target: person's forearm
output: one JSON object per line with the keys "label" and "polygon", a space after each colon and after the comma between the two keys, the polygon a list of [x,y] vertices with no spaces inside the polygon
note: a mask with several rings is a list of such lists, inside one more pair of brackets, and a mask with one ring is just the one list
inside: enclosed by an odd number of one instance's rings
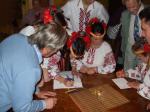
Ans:
{"label": "person's forearm", "polygon": [[66,79],[65,81],[65,78],[57,75],[55,78],[56,80],[62,83],[65,83]]}

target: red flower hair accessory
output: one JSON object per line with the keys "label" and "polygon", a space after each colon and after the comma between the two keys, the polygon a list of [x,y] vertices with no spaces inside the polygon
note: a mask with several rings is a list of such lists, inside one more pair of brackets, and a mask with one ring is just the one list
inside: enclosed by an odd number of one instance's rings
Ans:
{"label": "red flower hair accessory", "polygon": [[44,24],[47,24],[53,21],[53,16],[51,14],[50,9],[45,9],[44,13],[43,14],[43,20]]}
{"label": "red flower hair accessory", "polygon": [[87,26],[86,27],[85,32],[90,35],[90,34],[92,30],[91,26],[89,25]]}
{"label": "red flower hair accessory", "polygon": [[78,33],[77,32],[73,32],[71,36],[68,40],[67,43],[67,47],[70,48],[71,47],[73,42],[78,38]]}
{"label": "red flower hair accessory", "polygon": [[[86,32],[86,33],[90,34],[92,31],[91,25],[96,23],[100,23],[100,20],[96,17],[94,18],[92,18],[88,23],[85,30]],[[103,21],[101,21],[103,28],[105,31],[107,28],[107,24]]]}
{"label": "red flower hair accessory", "polygon": [[143,47],[144,49],[145,54],[146,53],[150,53],[150,45],[147,43],[145,43]]}
{"label": "red flower hair accessory", "polygon": [[86,36],[84,37],[83,38],[84,42],[86,43],[86,47],[89,48],[91,43],[91,41],[90,37]]}
{"label": "red flower hair accessory", "polygon": [[89,24],[92,24],[100,22],[98,21],[100,20],[96,17],[95,17],[91,19],[90,18]]}
{"label": "red flower hair accessory", "polygon": [[82,32],[73,32],[71,37],[68,39],[67,43],[67,47],[70,48],[75,40],[78,38],[81,38],[81,36],[86,44],[86,47],[89,48],[90,46],[91,41],[90,37],[86,36],[88,35],[83,36],[79,34]]}
{"label": "red flower hair accessory", "polygon": [[43,13],[43,20],[44,24],[47,24],[53,21],[54,21],[54,20],[55,15],[54,17],[55,13],[60,12],[62,12],[62,10],[61,9],[56,7],[55,5],[51,5],[50,8],[45,9]]}
{"label": "red flower hair accessory", "polygon": [[92,30],[91,25],[95,23],[98,23],[99,21],[100,20],[96,17],[94,18],[92,18],[88,23],[85,30],[87,34],[90,34]]}

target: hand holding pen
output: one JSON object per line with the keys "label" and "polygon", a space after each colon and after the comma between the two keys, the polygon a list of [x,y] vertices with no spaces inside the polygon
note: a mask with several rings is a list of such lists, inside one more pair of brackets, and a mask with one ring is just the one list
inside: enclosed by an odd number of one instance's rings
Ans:
{"label": "hand holding pen", "polygon": [[67,75],[66,76],[64,84],[69,87],[73,86],[74,82],[74,77],[72,77],[72,78]]}

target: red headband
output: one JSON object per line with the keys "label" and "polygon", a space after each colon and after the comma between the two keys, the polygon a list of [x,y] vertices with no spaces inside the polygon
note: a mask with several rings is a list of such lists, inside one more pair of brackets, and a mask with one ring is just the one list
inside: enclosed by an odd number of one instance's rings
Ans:
{"label": "red headband", "polygon": [[70,48],[77,38],[81,38],[81,36],[86,44],[86,47],[89,48],[90,47],[90,43],[91,43],[90,37],[89,37],[86,35],[82,37],[81,35],[80,37],[80,32],[73,32],[71,36],[68,40],[67,43],[67,47]]}
{"label": "red headband", "polygon": [[[96,17],[91,19],[90,20],[87,25],[85,30],[86,32],[86,33],[90,34],[92,31],[91,25],[96,23],[100,23],[100,20]],[[101,22],[104,30],[106,30],[107,26],[107,24],[102,21],[103,22]]]}

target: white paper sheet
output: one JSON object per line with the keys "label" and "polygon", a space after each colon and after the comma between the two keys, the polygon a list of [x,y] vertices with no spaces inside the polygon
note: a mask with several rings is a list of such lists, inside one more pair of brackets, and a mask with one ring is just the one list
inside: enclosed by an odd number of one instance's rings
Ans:
{"label": "white paper sheet", "polygon": [[[80,77],[74,76],[74,85],[72,87],[68,87],[64,85],[65,84],[58,82],[60,81],[54,80],[53,85],[53,89],[57,89],[70,88],[83,88],[83,87]],[[60,73],[62,77],[67,78],[67,76],[71,78],[73,78],[73,76],[71,72],[72,71],[64,71]]]}
{"label": "white paper sheet", "polygon": [[127,85],[128,81],[124,78],[115,78],[117,79],[112,79],[112,80],[120,89],[124,89],[131,88]]}

